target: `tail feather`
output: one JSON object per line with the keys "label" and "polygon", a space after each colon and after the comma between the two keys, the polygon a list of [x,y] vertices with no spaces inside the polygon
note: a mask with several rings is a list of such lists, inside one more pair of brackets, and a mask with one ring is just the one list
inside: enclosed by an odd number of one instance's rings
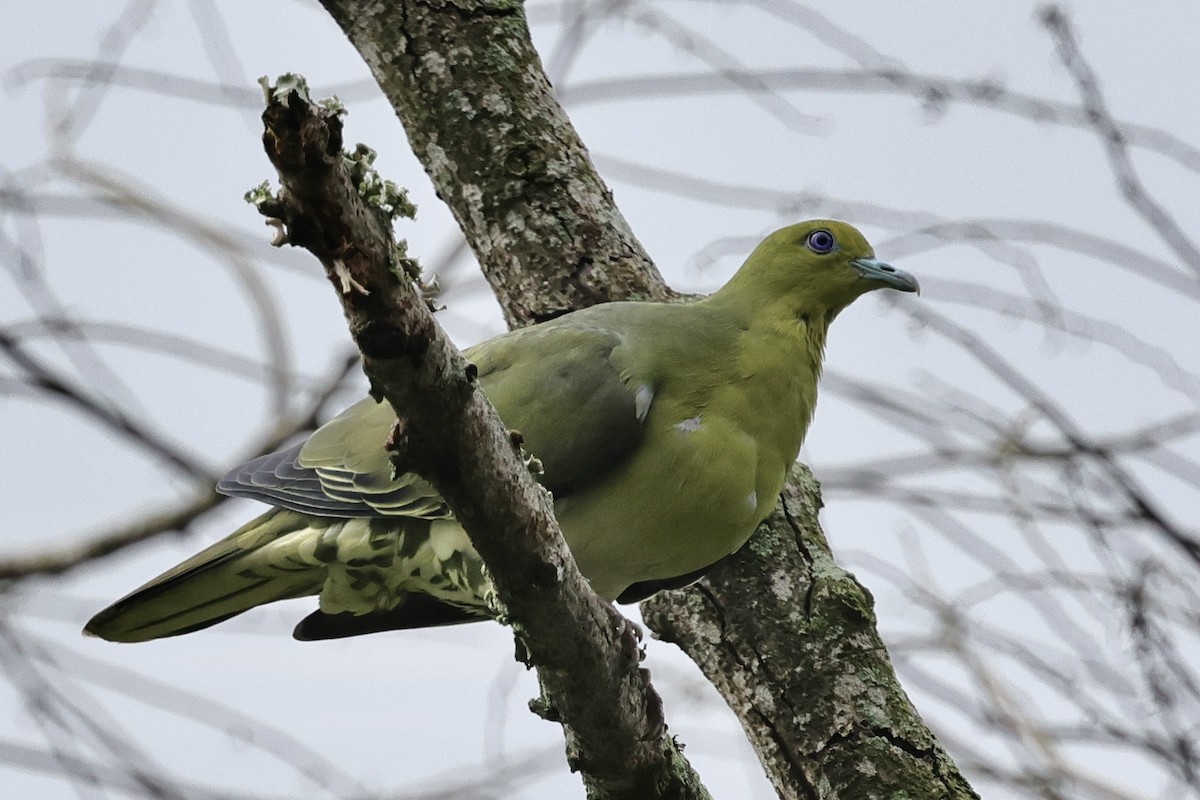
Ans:
{"label": "tail feather", "polygon": [[341,638],[388,631],[455,625],[485,620],[489,618],[482,608],[471,609],[455,605],[421,593],[410,593],[397,608],[362,614],[342,613],[313,612],[299,622],[293,632],[294,638],[300,641],[315,641]]}
{"label": "tail feather", "polygon": [[192,632],[221,622],[260,604],[320,593],[328,568],[305,553],[314,518],[294,512],[276,509],[261,516],[96,614],[85,626],[85,633],[115,642],[138,642]]}

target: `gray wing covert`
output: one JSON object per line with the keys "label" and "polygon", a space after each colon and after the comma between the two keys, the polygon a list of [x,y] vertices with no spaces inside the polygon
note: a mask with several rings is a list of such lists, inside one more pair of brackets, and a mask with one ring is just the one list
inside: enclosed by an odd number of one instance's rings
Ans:
{"label": "gray wing covert", "polygon": [[[620,307],[634,304],[613,304],[593,308],[552,322],[504,334],[467,350],[466,355],[478,368],[479,382],[507,425],[522,433],[527,450],[537,456],[545,466],[544,484],[559,498],[589,487],[623,464],[642,439],[642,423],[653,395],[653,386],[641,384],[618,365],[625,336],[606,322],[620,323]],[[414,516],[431,519],[453,516],[432,486],[413,473],[394,476],[384,445],[396,418],[390,405],[367,399],[355,404],[319,428],[306,441],[250,461],[227,474],[217,486],[226,495],[247,497],[299,512],[334,517]]]}
{"label": "gray wing covert", "polygon": [[303,513],[342,518],[399,515],[432,519],[452,517],[444,502],[430,484],[411,473],[393,477],[384,443],[395,419],[391,406],[368,399],[355,404],[314,432],[308,440],[252,460],[231,471],[217,484],[218,491],[231,496],[246,497]]}

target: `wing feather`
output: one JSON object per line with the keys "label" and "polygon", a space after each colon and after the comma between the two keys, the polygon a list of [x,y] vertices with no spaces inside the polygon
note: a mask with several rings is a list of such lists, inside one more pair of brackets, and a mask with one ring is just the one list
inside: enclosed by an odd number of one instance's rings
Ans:
{"label": "wing feather", "polygon": [[[619,466],[638,444],[652,388],[641,383],[632,388],[613,357],[624,344],[620,332],[589,323],[589,315],[569,317],[571,324],[552,322],[502,335],[468,350],[466,355],[478,367],[480,383],[508,426],[523,433],[526,448],[540,459],[546,468],[544,482],[558,498],[584,488]],[[306,441],[254,459],[229,472],[218,484],[218,490],[228,495],[252,498],[283,508],[319,516],[357,518],[398,515],[434,519],[450,518],[450,511],[433,487],[415,474],[394,475],[384,444],[397,418],[389,405],[368,398],[355,404],[314,432]]]}

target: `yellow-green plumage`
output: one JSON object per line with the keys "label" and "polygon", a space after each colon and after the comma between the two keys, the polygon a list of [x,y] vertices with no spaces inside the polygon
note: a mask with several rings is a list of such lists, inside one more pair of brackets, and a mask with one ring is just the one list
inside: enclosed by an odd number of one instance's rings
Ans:
{"label": "yellow-green plumage", "polygon": [[[582,572],[600,596],[629,602],[664,587],[685,584],[740,546],[772,509],[811,420],[828,325],[837,313],[861,294],[881,286],[914,292],[916,280],[878,261],[859,232],[840,221],[816,220],[784,228],[764,240],[726,286],[707,299],[685,304],[613,303],[582,310],[538,326],[507,333],[467,350],[483,388],[508,426],[522,432],[527,449],[541,459],[560,525]],[[88,622],[87,632],[116,641],[138,641],[197,630],[263,603],[301,595],[320,595],[320,610],[297,627],[298,638],[324,638],[380,630],[466,621],[486,614],[487,578],[469,541],[433,488],[413,474],[393,478],[383,445],[395,419],[391,407],[365,399],[319,429],[303,445],[251,461],[222,480],[222,492],[258,498],[279,506],[110,607]]]}

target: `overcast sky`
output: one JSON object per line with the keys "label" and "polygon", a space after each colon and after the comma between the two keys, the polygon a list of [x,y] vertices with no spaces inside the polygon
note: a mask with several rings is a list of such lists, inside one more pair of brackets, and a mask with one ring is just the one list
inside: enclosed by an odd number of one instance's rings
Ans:
{"label": "overcast sky", "polygon": [[[849,396],[853,380],[903,388],[905,403],[966,386],[1006,414],[1020,414],[1023,402],[964,353],[923,331],[903,309],[921,303],[994,343],[1092,432],[1111,432],[1197,410],[1196,301],[1098,260],[1034,241],[1020,241],[1017,256],[918,235],[923,227],[968,221],[1053,223],[1115,240],[1138,254],[1178,265],[1169,247],[1121,200],[1096,133],[966,103],[929,104],[900,91],[785,86],[751,95],[720,70],[758,69],[784,80],[786,71],[892,68],[935,77],[986,79],[1015,92],[1078,107],[1079,93],[1030,3],[664,3],[622,5],[605,25],[588,25],[579,50],[568,59],[560,12],[531,3],[535,39],[575,123],[630,224],[675,288],[708,292],[722,284],[758,238],[780,225],[811,216],[837,216],[859,225],[883,258],[918,276],[926,290],[920,298],[869,297],[837,319],[827,356],[830,379],[803,455],[830,484],[824,519],[832,542],[876,595],[885,636],[925,631],[931,620],[886,582],[873,580],[868,554],[903,568],[916,523],[888,503],[841,488],[854,464],[912,450],[916,441]],[[0,164],[6,181],[49,202],[36,224],[4,202],[0,326],[30,320],[37,311],[22,291],[13,242],[28,250],[67,311],[85,318],[164,330],[310,376],[324,375],[349,345],[342,318],[317,265],[303,253],[267,249],[269,232],[241,195],[272,173],[260,146],[255,78],[304,73],[318,96],[338,91],[348,108],[347,138],[376,148],[380,173],[410,189],[420,214],[397,230],[424,264],[445,266],[442,320],[462,347],[502,330],[501,319],[467,256],[456,253],[457,233],[357,54],[319,7],[308,2],[111,4],[49,1],[10,6],[0,27]],[[495,768],[536,757],[541,777],[495,795],[523,800],[583,797],[578,779],[563,767],[561,731],[525,711],[536,684],[513,660],[509,632],[491,624],[306,645],[291,641],[290,628],[314,602],[283,603],[194,636],[122,648],[77,635],[87,615],[259,512],[254,503],[230,502],[187,536],[166,538],[56,580],[21,585],[12,621],[50,653],[59,687],[123,732],[165,772],[253,796],[348,796],[356,790],[348,778],[333,777],[325,788],[224,735],[138,701],[157,692],[153,683],[133,684],[133,696],[104,687],[98,661],[228,705],[294,735],[370,791],[419,792]],[[63,408],[0,384],[0,490],[6,515],[0,557],[70,541],[187,496],[190,483]],[[1087,2],[1068,9],[1114,118],[1198,145],[1200,4]],[[109,389],[216,473],[232,465],[269,428],[275,412],[261,380],[221,374],[128,344],[96,345],[122,384]],[[675,648],[650,643],[649,667],[666,698],[668,720],[716,798],[773,798],[730,713]],[[1022,296],[1044,296],[1154,343],[1159,357],[1180,366],[1174,380],[1147,366],[1123,364],[1110,348],[975,310],[955,292],[962,281]],[[180,218],[131,221],[91,209],[72,217],[65,199],[89,194],[51,169],[51,134],[71,129],[60,141],[74,156],[176,211]],[[1188,234],[1197,238],[1197,167],[1137,146],[1132,160],[1147,188]],[[184,219],[231,237],[278,310],[290,343],[285,354],[265,352],[261,315],[246,297],[236,258],[214,256]],[[0,765],[6,797],[95,797],[55,775]],[[0,680],[0,742],[45,745],[10,676]],[[1138,463],[1136,473],[1175,515],[1193,525],[1200,497],[1167,471]],[[1147,799],[1164,789],[1136,762],[1076,749],[1071,755]],[[920,548],[945,592],[975,581],[980,566],[927,538]],[[70,77],[124,36],[109,29],[122,14],[135,21],[107,92]],[[707,74],[706,92],[674,93],[666,82],[631,90],[612,79]],[[954,726],[953,714],[913,692],[926,717]],[[1049,637],[1018,610],[997,606],[991,613]],[[37,351],[66,371],[74,368],[65,353],[46,343]],[[1096,639],[1122,650],[1125,632],[1099,625]],[[1023,544],[996,527],[998,545],[1019,557]],[[1181,458],[1200,456],[1194,435],[1176,447]],[[193,81],[147,82],[144,71]],[[600,14],[604,4],[565,4]]]}

